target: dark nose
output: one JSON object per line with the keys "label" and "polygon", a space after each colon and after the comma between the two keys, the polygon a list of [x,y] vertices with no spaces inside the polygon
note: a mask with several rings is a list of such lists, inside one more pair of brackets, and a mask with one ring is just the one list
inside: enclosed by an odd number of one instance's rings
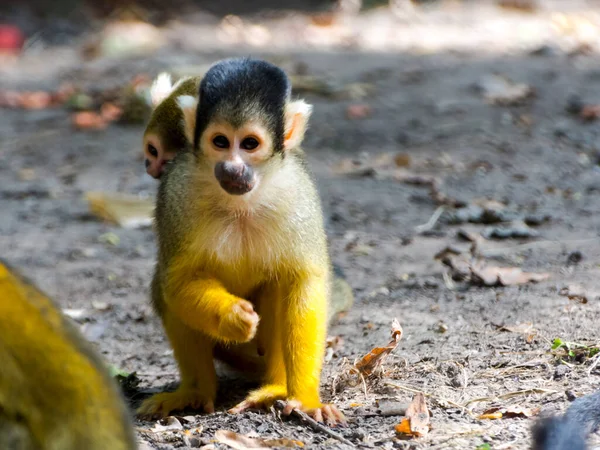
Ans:
{"label": "dark nose", "polygon": [[235,195],[242,195],[252,190],[254,185],[252,168],[244,164],[236,164],[229,162],[220,162],[216,164],[214,171],[215,176],[224,190],[230,194]]}
{"label": "dark nose", "polygon": [[217,164],[215,168],[215,175],[219,181],[224,182],[238,182],[244,180],[247,170],[245,164],[237,164],[229,162],[223,162]]}

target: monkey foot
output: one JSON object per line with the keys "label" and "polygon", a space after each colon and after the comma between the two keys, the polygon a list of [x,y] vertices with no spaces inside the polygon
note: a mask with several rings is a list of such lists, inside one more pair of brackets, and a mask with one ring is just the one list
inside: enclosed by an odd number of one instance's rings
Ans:
{"label": "monkey foot", "polygon": [[155,419],[167,416],[172,412],[183,410],[189,407],[194,409],[201,410],[206,413],[210,413],[214,412],[214,402],[211,396],[197,390],[191,389],[179,389],[176,391],[156,394],[143,402],[136,412],[138,417],[149,419]]}
{"label": "monkey foot", "polygon": [[250,393],[246,399],[227,412],[235,414],[251,409],[268,409],[276,400],[285,399],[287,395],[287,390],[285,386],[273,385],[268,385]]}
{"label": "monkey foot", "polygon": [[297,400],[289,400],[286,405],[283,411],[283,415],[290,415],[295,408],[306,413],[316,421],[321,423],[324,421],[329,426],[333,427],[337,425],[344,426],[347,424],[345,416],[339,411],[335,405],[331,404],[325,404],[315,408],[305,408],[301,402]]}

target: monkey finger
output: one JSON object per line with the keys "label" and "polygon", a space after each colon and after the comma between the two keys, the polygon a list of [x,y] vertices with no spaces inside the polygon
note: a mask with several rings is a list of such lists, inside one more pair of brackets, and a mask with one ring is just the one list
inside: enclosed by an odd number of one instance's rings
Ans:
{"label": "monkey finger", "polygon": [[301,403],[297,401],[293,400],[289,400],[291,401],[288,401],[285,407],[282,412],[283,414],[287,416],[291,414],[291,412],[295,409],[302,409],[301,407]]}
{"label": "monkey finger", "polygon": [[328,426],[333,427],[336,425],[336,418],[331,405],[324,405],[322,409],[323,415],[325,421]]}
{"label": "monkey finger", "polygon": [[234,407],[228,410],[228,413],[233,414],[237,414],[245,411],[250,409],[254,409],[257,405],[253,402],[248,400],[245,400],[238,404]]}
{"label": "monkey finger", "polygon": [[211,414],[215,412],[214,403],[215,402],[209,401],[203,406],[203,411],[208,414]]}
{"label": "monkey finger", "polygon": [[314,420],[320,423],[324,422],[323,421],[323,415],[321,409],[322,408],[316,408],[311,415],[312,415]]}
{"label": "monkey finger", "polygon": [[337,423],[344,427],[347,425],[347,420],[344,414],[336,407],[332,405],[332,410],[335,416]]}

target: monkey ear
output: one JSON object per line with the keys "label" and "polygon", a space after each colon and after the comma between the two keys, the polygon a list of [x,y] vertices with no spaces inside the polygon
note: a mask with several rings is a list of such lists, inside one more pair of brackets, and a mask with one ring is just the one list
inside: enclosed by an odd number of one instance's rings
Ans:
{"label": "monkey ear", "polygon": [[166,73],[160,73],[153,83],[150,89],[151,103],[154,108],[164,100],[173,90],[173,86],[170,74]]}
{"label": "monkey ear", "polygon": [[189,142],[194,143],[194,136],[196,120],[196,112],[198,103],[198,99],[192,96],[188,95],[183,95],[176,98],[177,104],[181,109],[183,113],[184,123],[184,129],[185,135]]}
{"label": "monkey ear", "polygon": [[299,146],[302,142],[312,111],[312,106],[301,99],[287,104],[285,111],[284,149],[289,150]]}

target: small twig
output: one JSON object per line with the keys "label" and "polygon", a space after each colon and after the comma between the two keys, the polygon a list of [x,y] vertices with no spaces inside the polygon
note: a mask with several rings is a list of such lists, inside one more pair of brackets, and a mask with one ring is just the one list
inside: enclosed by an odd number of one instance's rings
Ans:
{"label": "small twig", "polygon": [[559,392],[557,391],[548,389],[536,388],[532,388],[534,389],[529,389],[511,392],[495,397],[488,397],[478,398],[472,399],[465,403],[465,408],[469,405],[473,403],[480,402],[489,402],[501,400],[507,400],[516,397],[524,395],[533,394],[553,394]]}
{"label": "small twig", "polygon": [[419,225],[415,227],[415,231],[420,234],[430,231],[434,228],[438,221],[441,216],[445,210],[445,206],[439,206],[435,211],[429,220],[425,224]]}
{"label": "small twig", "polygon": [[490,258],[493,257],[501,256],[507,253],[523,251],[536,248],[544,248],[563,245],[582,245],[593,242],[597,242],[597,238],[589,238],[587,239],[568,240],[560,241],[552,241],[548,240],[542,241],[538,241],[514,246],[483,250],[481,252],[482,256]]}
{"label": "small twig", "polygon": [[600,352],[593,357],[593,361],[591,365],[587,371],[588,375],[591,375],[592,372],[600,362]]}
{"label": "small twig", "polygon": [[[291,415],[295,417],[305,424],[308,425],[315,430],[323,433],[341,442],[354,448],[357,446],[339,434],[333,431],[327,427],[321,424],[313,419],[305,413],[297,409],[293,409]],[[281,411],[286,407],[285,403],[281,400],[277,400],[274,404],[275,408]]]}
{"label": "small twig", "polygon": [[454,407],[462,410],[468,414],[472,416],[474,414],[465,407],[459,404],[450,400],[440,397],[435,396],[432,394],[428,393],[415,389],[405,386],[394,383],[388,381],[386,384],[392,387],[416,394],[419,393],[423,394],[426,397],[431,398],[441,403],[446,403]]}

